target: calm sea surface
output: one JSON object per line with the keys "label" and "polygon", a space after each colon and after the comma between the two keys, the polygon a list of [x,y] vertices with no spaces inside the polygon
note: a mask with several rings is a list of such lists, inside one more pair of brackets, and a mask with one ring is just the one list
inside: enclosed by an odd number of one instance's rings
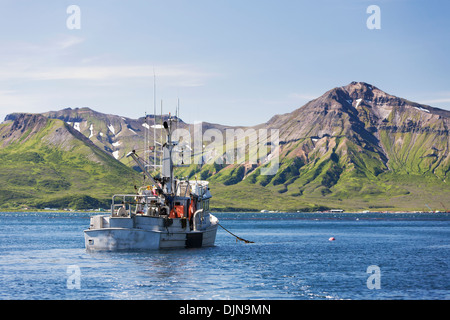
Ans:
{"label": "calm sea surface", "polygon": [[[85,252],[83,230],[89,226],[89,214],[85,213],[0,213],[0,299],[287,299],[450,299],[450,214],[380,214],[252,213],[216,213],[223,226],[239,236],[256,242],[252,244],[236,242],[235,238],[219,228],[215,247],[195,249],[92,254]],[[368,273],[369,265],[376,271]],[[333,236],[336,241],[328,241]]]}

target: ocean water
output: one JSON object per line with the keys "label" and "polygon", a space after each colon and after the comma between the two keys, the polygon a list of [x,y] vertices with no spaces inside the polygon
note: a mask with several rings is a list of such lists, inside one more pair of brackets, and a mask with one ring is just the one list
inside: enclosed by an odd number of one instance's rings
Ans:
{"label": "ocean water", "polygon": [[276,213],[216,213],[221,224],[236,235],[256,243],[248,244],[239,241],[219,227],[215,247],[193,249],[111,253],[89,253],[85,251],[83,230],[89,226],[89,213],[28,213],[0,213],[0,299],[121,299],[168,299],[172,300],[211,299],[215,300],[232,299],[308,300],[339,299],[450,299],[450,213],[427,214],[384,214],[380,213],[358,214]]}

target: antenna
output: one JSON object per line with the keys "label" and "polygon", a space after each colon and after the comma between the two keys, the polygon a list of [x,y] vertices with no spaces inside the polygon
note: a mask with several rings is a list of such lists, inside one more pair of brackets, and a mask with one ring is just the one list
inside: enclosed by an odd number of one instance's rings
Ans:
{"label": "antenna", "polygon": [[[163,128],[163,101],[161,98],[161,128]],[[162,148],[163,144],[162,130],[161,129],[161,133],[160,137],[161,141],[160,140],[161,146]],[[160,156],[160,163],[162,166],[163,156],[163,151]]]}
{"label": "antenna", "polygon": [[[144,143],[144,159],[148,160],[150,158],[149,151],[149,140],[148,133],[149,129],[144,126],[145,130]],[[145,113],[145,117],[144,124],[148,125],[148,116],[146,111]]]}
{"label": "antenna", "polygon": [[178,99],[177,97],[177,101],[176,114],[176,121],[177,119],[176,125],[176,129],[178,129],[179,112],[180,101],[179,97]]}
{"label": "antenna", "polygon": [[153,130],[154,136],[153,142],[154,154],[153,159],[154,169],[156,172],[156,161],[157,157],[156,150],[156,80],[155,69],[153,66],[154,83],[153,88],[153,92],[154,98],[153,96],[154,112]]}

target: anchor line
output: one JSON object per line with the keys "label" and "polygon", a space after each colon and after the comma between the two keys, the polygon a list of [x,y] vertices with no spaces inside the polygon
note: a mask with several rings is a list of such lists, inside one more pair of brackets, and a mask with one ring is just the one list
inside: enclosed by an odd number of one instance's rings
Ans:
{"label": "anchor line", "polygon": [[234,234],[228,230],[219,223],[217,224],[227,232],[233,236],[237,238],[235,239],[242,241],[246,243],[254,243],[254,241],[247,240],[240,237]]}

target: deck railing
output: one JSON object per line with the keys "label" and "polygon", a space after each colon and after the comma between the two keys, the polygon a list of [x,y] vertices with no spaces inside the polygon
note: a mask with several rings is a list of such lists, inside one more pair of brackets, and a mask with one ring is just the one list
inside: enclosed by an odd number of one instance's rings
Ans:
{"label": "deck railing", "polygon": [[124,216],[126,211],[126,215],[131,216],[132,213],[144,213],[144,208],[146,204],[149,206],[154,202],[156,204],[159,199],[153,195],[147,195],[125,194],[117,194],[112,197],[111,212],[111,216]]}

